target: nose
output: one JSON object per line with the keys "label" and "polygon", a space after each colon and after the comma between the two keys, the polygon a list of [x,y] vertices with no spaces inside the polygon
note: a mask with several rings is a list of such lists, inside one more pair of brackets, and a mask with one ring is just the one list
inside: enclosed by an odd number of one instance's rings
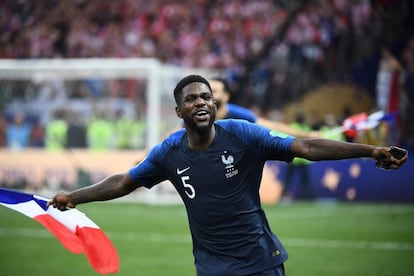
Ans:
{"label": "nose", "polygon": [[195,104],[196,106],[205,105],[205,99],[204,99],[201,97],[197,97],[195,100]]}

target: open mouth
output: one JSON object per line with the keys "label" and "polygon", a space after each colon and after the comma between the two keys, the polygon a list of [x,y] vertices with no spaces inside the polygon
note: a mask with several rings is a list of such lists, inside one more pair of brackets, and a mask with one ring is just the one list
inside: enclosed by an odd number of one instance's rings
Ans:
{"label": "open mouth", "polygon": [[202,120],[207,120],[209,119],[209,115],[210,113],[204,110],[199,110],[201,111],[197,111],[194,115],[194,116],[197,120],[204,121]]}

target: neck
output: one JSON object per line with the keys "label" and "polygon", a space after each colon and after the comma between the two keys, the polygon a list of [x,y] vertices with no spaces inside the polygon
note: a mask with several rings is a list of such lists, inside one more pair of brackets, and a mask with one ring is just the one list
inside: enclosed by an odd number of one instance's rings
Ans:
{"label": "neck", "polygon": [[203,132],[191,131],[193,130],[187,129],[187,131],[188,145],[191,150],[202,150],[206,149],[211,145],[214,140],[215,136],[215,129],[214,124],[210,129],[209,131]]}

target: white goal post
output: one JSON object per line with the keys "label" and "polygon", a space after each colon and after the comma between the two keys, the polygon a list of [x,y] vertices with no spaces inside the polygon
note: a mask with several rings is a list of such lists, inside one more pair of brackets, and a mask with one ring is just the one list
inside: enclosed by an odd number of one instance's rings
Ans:
{"label": "white goal post", "polygon": [[8,59],[0,59],[0,80],[30,80],[59,78],[63,80],[73,80],[91,78],[111,79],[116,78],[122,79],[129,78],[143,78],[147,80],[147,85],[146,96],[148,109],[147,110],[146,122],[149,127],[147,134],[147,146],[151,147],[160,141],[160,131],[161,97],[168,97],[172,100],[172,91],[176,82],[185,75],[194,73],[203,75],[208,77],[216,73],[215,71],[197,68],[188,68],[162,64],[159,60],[152,58],[80,58],[78,59],[30,59],[26,60]]}
{"label": "white goal post", "polygon": [[[43,83],[59,79],[65,87],[63,94],[72,89],[69,84],[75,81],[90,79],[107,81],[114,80],[120,80],[139,79],[144,85],[141,101],[145,101],[145,109],[140,110],[141,119],[145,120],[146,129],[143,148],[134,150],[146,151],[162,140],[163,136],[162,130],[168,129],[179,123],[174,111],[174,105],[173,90],[178,80],[189,74],[199,74],[208,78],[219,73],[218,71],[196,68],[188,68],[164,64],[153,58],[81,58],[77,59],[31,59],[27,60],[9,59],[0,59],[0,107],[6,110],[18,110],[23,107],[28,107],[40,113],[52,108],[52,103],[47,101],[37,102],[38,86],[33,90],[33,84]],[[163,203],[159,188],[147,193],[144,200],[150,203]],[[135,105],[122,98],[122,102],[116,102],[117,107],[124,108],[134,113]],[[0,176],[8,174],[3,170],[17,170],[21,168],[11,168],[10,162],[6,161],[10,164],[0,164]],[[72,159],[79,155],[81,159],[88,155],[84,152],[75,152],[70,153]],[[11,160],[1,154],[10,154],[10,151],[2,150],[0,154],[0,160]],[[79,99],[73,104],[68,106],[79,109],[82,104]],[[31,149],[27,149],[29,156],[38,154]],[[99,96],[88,101],[100,101]],[[23,150],[17,154],[25,154]],[[107,99],[113,102],[115,99]],[[83,110],[88,109],[83,106]]]}

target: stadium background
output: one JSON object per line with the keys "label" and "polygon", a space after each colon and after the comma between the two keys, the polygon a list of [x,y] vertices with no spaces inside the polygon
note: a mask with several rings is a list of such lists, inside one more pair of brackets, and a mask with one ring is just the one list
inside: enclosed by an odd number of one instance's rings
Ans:
{"label": "stadium background", "polygon": [[[380,145],[396,144],[411,149],[413,145],[413,21],[412,17],[413,5],[410,1],[264,1],[257,1],[135,1],[3,1],[0,7],[2,13],[0,58],[1,121],[0,186],[26,189],[48,194],[62,188],[70,189],[90,183],[118,170],[125,170],[140,159],[143,151],[158,142],[177,121],[173,113],[171,90],[177,80],[187,72],[200,72],[207,76],[219,74],[229,80],[233,91],[232,102],[250,108],[260,116],[292,123],[298,110],[304,112],[308,124],[315,130],[325,126],[325,117],[331,114],[339,125],[347,116],[362,112],[370,113],[381,107],[385,112],[399,112],[398,118],[391,124],[382,124],[374,130],[361,132],[357,136],[345,138]],[[412,164],[411,158],[406,167],[397,173],[388,173],[398,185],[391,189],[384,175],[362,161],[355,161],[353,174],[345,162],[329,163],[321,174],[319,165],[311,164],[312,182],[318,197],[343,200],[413,202],[414,195],[408,171]],[[392,93],[384,110],[378,99],[383,48],[387,48],[402,69],[396,76],[398,84],[387,88]],[[277,202],[286,164],[274,164],[275,177],[268,186],[269,202]],[[135,59],[137,74],[118,75],[119,68],[128,67],[127,59]],[[12,61],[31,62],[31,70],[25,71],[21,65],[7,66]],[[300,180],[294,179],[293,187],[296,197],[300,197]],[[154,61],[159,65],[154,69],[144,69],[146,60]],[[111,63],[86,66],[109,58],[116,59]],[[70,66],[69,61],[74,60],[88,68]],[[16,127],[15,119],[23,115],[23,124]],[[332,183],[327,184],[326,175],[331,175],[331,168],[338,177],[328,177]],[[155,101],[147,95],[157,94]]]}
{"label": "stadium background", "polygon": [[[377,77],[380,73],[381,47],[387,47],[403,69],[398,76],[398,121],[349,138],[374,144],[395,143],[412,150],[414,145],[414,95],[412,83],[414,71],[413,20],[414,9],[412,1],[385,0],[279,1],[261,0],[197,1],[108,1],[3,0],[0,5],[0,186],[33,192],[47,196],[58,190],[83,186],[112,173],[126,170],[141,159],[149,147],[177,122],[173,114],[171,90],[178,79],[189,72],[199,72],[208,76],[220,74],[229,80],[234,91],[232,102],[250,108],[262,116],[291,123],[297,110],[305,111],[308,124],[317,128],[324,124],[325,115],[333,114],[340,125],[344,117],[361,112],[370,113],[377,109]],[[289,205],[279,204],[280,195],[286,163],[272,162],[273,176],[261,192],[271,224],[291,254],[286,266],[290,275],[413,275],[414,189],[412,183],[413,156],[404,167],[395,173],[377,170],[370,159],[312,163],[309,167],[318,202],[302,202],[303,192],[296,177],[291,187],[296,199]],[[140,190],[123,200],[134,203],[117,202],[91,204],[79,207],[105,230],[117,248],[121,258],[121,275],[194,275],[188,229],[182,206],[162,206],[179,201],[171,187],[165,184],[149,193]],[[83,257],[69,254],[44,230],[34,222],[4,208],[0,208],[0,275],[95,275]],[[139,59],[132,68],[141,68],[142,62],[155,61],[157,70],[140,69],[133,76],[102,67],[109,58],[114,58],[118,68],[128,64],[127,59]],[[6,133],[15,126],[16,114],[23,114],[25,138],[22,143],[11,143]],[[55,123],[59,131],[62,122],[66,130],[64,144],[49,138],[47,129]],[[155,110],[148,110],[154,103],[150,91],[153,77],[158,80]],[[25,71],[19,62],[27,61],[34,65]],[[85,68],[97,60],[101,62],[94,70]],[[69,63],[75,59],[86,66],[76,67]]]}

